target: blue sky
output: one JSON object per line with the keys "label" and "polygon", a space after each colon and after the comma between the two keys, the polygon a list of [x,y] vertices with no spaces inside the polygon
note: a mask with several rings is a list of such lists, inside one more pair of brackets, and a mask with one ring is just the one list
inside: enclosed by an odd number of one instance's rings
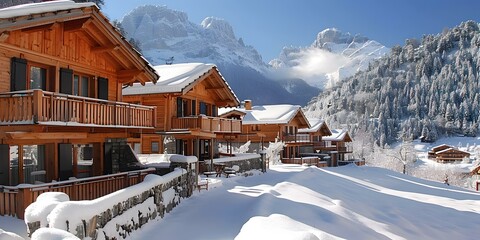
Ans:
{"label": "blue sky", "polygon": [[420,38],[425,34],[435,34],[440,32],[444,29],[454,27],[463,21],[470,20],[480,21],[480,1],[475,0],[333,0],[202,0],[106,0],[102,10],[111,19],[120,19],[126,14],[137,6],[146,4],[165,5],[169,8],[182,11],[187,13],[190,21],[199,24],[205,17],[212,16],[227,20],[232,26],[237,37],[242,37],[245,43],[255,47],[266,62],[278,56],[283,46],[308,46],[314,41],[317,33],[326,28],[332,27],[354,34],[361,34],[377,41],[389,47],[396,45],[402,45],[407,38]]}

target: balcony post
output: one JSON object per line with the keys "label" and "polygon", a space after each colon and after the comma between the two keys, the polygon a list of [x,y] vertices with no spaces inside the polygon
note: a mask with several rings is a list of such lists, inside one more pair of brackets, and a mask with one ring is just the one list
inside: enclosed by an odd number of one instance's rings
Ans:
{"label": "balcony post", "polygon": [[81,105],[81,115],[80,119],[81,123],[85,123],[83,124],[87,123],[86,116],[86,103],[85,99],[83,99]]}
{"label": "balcony post", "polygon": [[157,127],[156,123],[157,119],[157,110],[155,106],[152,111],[152,127]]}
{"label": "balcony post", "polygon": [[15,209],[17,217],[20,219],[24,219],[24,217],[25,209],[33,202],[31,189],[29,188],[19,188],[18,191],[17,196],[16,209]]}
{"label": "balcony post", "polygon": [[202,123],[203,117],[204,116],[199,115],[197,119],[197,123],[195,127],[198,128],[203,129]]}
{"label": "balcony post", "polygon": [[32,119],[35,124],[39,122],[37,121],[41,121],[43,120],[42,111],[42,98],[43,94],[42,90],[36,89],[34,90],[33,91],[33,119]]}

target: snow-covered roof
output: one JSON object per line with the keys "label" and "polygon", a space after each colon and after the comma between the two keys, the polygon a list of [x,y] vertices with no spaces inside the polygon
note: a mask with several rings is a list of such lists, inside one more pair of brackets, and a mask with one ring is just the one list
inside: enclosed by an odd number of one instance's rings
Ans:
{"label": "snow-covered roof", "polygon": [[[332,129],[331,131],[332,135],[330,136],[328,136],[322,137],[322,140],[327,141],[346,141],[350,140],[351,142],[351,139],[349,135],[347,130],[341,129]],[[346,139],[344,138],[349,137]]]}
{"label": "snow-covered roof", "polygon": [[113,58],[126,58],[121,61],[130,60],[141,73],[133,81],[145,82],[146,81],[155,81],[159,77],[151,65],[121,34],[100,11],[96,4],[91,2],[83,3],[77,3],[71,0],[58,0],[46,2],[25,4],[0,9],[0,29],[5,29],[5,31],[10,31],[60,22],[69,23],[67,22],[82,19],[94,19],[98,20],[99,24],[105,25],[106,29],[110,34],[104,33],[108,36],[112,36],[115,40],[114,45],[121,47],[119,52],[125,56],[119,55]]}
{"label": "snow-covered roof", "polygon": [[456,149],[452,147],[439,151],[437,151],[436,154],[439,154],[448,152],[453,151],[461,153],[469,154],[470,156],[470,153]]}
{"label": "snow-covered roof", "polygon": [[53,1],[37,3],[25,4],[10,7],[6,8],[0,9],[0,19],[12,18],[16,17],[42,13],[59,11],[73,9],[88,7],[95,6],[95,3],[90,2],[84,3],[76,3],[70,0],[56,0],[58,1]]}
{"label": "snow-covered roof", "polygon": [[[269,105],[253,106],[250,111],[243,108],[232,108],[228,109],[228,112],[224,111],[218,111],[223,113],[220,115],[226,114],[231,111],[235,111],[244,112],[245,114],[242,120],[242,125],[265,124],[288,124],[297,114],[301,114],[305,118],[302,111],[300,105],[279,104],[281,105]],[[308,124],[308,121],[305,122]]]}
{"label": "snow-covered roof", "polygon": [[[325,125],[325,121],[321,119],[317,118],[307,118],[308,121],[311,127],[309,128],[302,128],[297,131],[300,133],[313,133],[318,132],[321,128],[321,127]],[[328,127],[324,126],[328,129],[329,131]]]}
{"label": "snow-covered roof", "polygon": [[154,68],[161,77],[156,84],[150,83],[146,83],[145,86],[138,83],[136,83],[122,90],[123,95],[142,95],[147,94],[170,93],[184,93],[193,87],[195,81],[200,79],[205,75],[209,73],[212,69],[218,73],[228,89],[238,103],[239,101],[232,89],[214,64],[198,63],[179,63],[181,64],[162,65],[154,66]]}

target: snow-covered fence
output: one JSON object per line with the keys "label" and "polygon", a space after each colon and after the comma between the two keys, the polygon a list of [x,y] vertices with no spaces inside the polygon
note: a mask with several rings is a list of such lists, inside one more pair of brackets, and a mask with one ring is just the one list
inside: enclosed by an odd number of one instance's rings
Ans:
{"label": "snow-covered fence", "polygon": [[[44,212],[44,216],[26,216],[26,219],[34,219],[41,223],[31,223],[27,222],[27,226],[36,226],[60,229],[72,233],[81,239],[85,238],[98,239],[122,239],[127,237],[131,232],[136,230],[149,221],[158,217],[162,217],[180,203],[181,198],[189,197],[191,194],[191,174],[186,169],[178,168],[172,172],[164,176],[160,176],[151,174],[146,176],[143,182],[96,199],[88,201],[69,201],[57,202],[52,211],[42,211],[37,208],[48,207],[52,206],[45,201],[44,204],[37,204],[36,208],[37,212]],[[36,229],[29,229],[31,234]],[[49,226],[42,226],[44,222]]]}

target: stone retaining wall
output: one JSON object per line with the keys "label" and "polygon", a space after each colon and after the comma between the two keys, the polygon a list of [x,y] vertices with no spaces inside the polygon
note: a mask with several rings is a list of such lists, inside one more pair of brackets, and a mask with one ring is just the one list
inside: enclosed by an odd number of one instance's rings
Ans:
{"label": "stone retaining wall", "polygon": [[[74,234],[81,239],[85,238],[94,239],[123,239],[129,236],[130,233],[142,227],[145,223],[158,217],[164,218],[165,213],[169,212],[180,203],[182,198],[186,198],[191,196],[194,184],[192,176],[192,173],[183,169],[180,174],[178,170],[161,177],[156,175],[148,175],[153,181],[145,184],[146,188],[139,193],[138,186],[134,186],[135,190],[127,188],[120,191],[136,193],[123,199],[111,198],[105,202],[112,203],[111,206],[102,211],[88,217],[84,216],[78,216],[74,212],[83,205],[78,202],[68,202],[58,204],[61,208],[72,208],[69,210],[63,209],[64,213],[58,213],[57,220],[49,221],[49,227],[53,227],[65,230]],[[30,234],[39,227],[39,223],[34,222],[26,224],[33,229],[29,229]],[[163,183],[152,185],[152,182],[163,182]],[[69,216],[65,216],[65,212],[72,212]],[[85,208],[88,208],[88,201],[84,201],[86,204]],[[54,213],[57,207],[51,212]],[[158,181],[159,177],[163,181]],[[104,196],[108,199],[109,195]]]}

